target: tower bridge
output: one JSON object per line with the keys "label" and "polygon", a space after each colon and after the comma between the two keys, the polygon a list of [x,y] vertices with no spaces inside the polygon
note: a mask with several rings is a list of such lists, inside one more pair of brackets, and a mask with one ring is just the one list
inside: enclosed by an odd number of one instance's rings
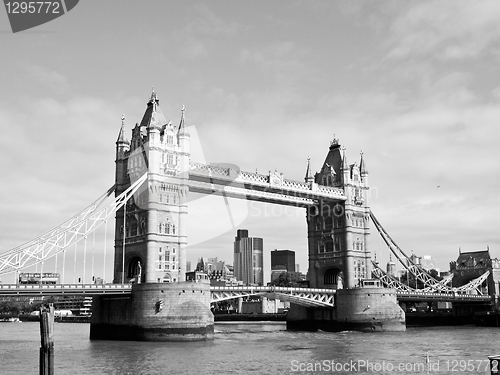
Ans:
{"label": "tower bridge", "polygon": [[[323,328],[404,330],[404,314],[397,304],[397,299],[419,298],[455,300],[460,297],[470,301],[487,300],[489,296],[465,295],[471,291],[478,292],[486,274],[457,290],[438,282],[416,265],[412,264],[375,217],[369,207],[369,175],[362,152],[358,162],[348,163],[346,152],[337,139],[331,140],[324,163],[315,174],[308,159],[303,182],[290,180],[277,171],[264,174],[245,172],[233,167],[201,164],[191,160],[190,137],[183,107],[178,125],[167,122],[159,104],[158,96],[153,90],[142,119],[133,129],[130,141],[126,136],[124,115],[116,144],[116,183],[106,194],[67,222],[25,244],[0,254],[0,274],[19,271],[65,252],[72,245],[82,240],[85,249],[88,236],[115,215],[114,268],[113,287],[92,287],[72,286],[28,288],[0,286],[0,294],[47,293],[86,293],[95,295],[91,338],[159,340],[210,339],[213,335],[213,317],[209,309],[210,302],[254,294],[265,294],[293,301],[289,324],[298,329],[312,319],[321,323]],[[201,283],[186,282],[186,261],[188,206],[188,196],[190,192],[294,206],[306,209],[309,273],[309,290],[254,289],[215,289]],[[379,270],[372,261],[369,243],[371,221],[399,261],[428,288],[422,292],[405,288]],[[374,276],[387,288],[358,288]],[[115,197],[110,204],[102,203],[114,193]],[[124,333],[124,326],[134,328]],[[124,299],[123,294],[132,296]]]}

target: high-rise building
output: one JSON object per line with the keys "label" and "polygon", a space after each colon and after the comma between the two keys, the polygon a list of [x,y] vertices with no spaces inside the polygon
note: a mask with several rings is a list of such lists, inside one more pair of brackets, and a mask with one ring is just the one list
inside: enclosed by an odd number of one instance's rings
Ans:
{"label": "high-rise building", "polygon": [[243,229],[239,229],[235,238],[234,247],[234,274],[237,280],[239,280],[248,285],[251,284],[263,285],[263,239],[255,237],[248,237],[248,230]]}
{"label": "high-rise building", "polygon": [[281,273],[286,272],[296,272],[295,265],[295,252],[290,250],[279,250],[275,249],[271,254],[271,281],[278,277]]}
{"label": "high-rise building", "polygon": [[279,250],[275,249],[271,254],[271,270],[277,266],[284,266],[288,272],[295,272],[295,252],[290,250]]}

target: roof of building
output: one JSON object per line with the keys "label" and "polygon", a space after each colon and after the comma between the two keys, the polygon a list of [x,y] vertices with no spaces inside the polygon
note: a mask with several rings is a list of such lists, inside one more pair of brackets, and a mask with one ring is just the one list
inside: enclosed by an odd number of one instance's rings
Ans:
{"label": "roof of building", "polygon": [[141,121],[140,126],[142,129],[143,127],[148,128],[153,127],[162,129],[161,128],[168,123],[167,122],[163,113],[159,105],[159,100],[156,93],[153,89],[151,96],[147,104],[147,108]]}
{"label": "roof of building", "polygon": [[489,255],[489,250],[480,250],[482,251],[462,252],[461,252],[457,259],[457,264],[464,264],[468,261],[472,259],[474,260],[476,264],[481,263],[485,264],[489,261],[491,260],[490,253]]}

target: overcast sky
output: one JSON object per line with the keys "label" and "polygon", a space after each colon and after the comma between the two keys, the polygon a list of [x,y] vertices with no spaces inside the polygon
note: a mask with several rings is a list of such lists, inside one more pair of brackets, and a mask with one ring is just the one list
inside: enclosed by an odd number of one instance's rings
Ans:
{"label": "overcast sky", "polygon": [[[309,156],[313,170],[320,170],[334,134],[347,149],[348,162],[358,161],[362,149],[372,188],[370,207],[394,239],[406,252],[432,256],[442,271],[462,251],[484,250],[488,246],[493,257],[500,257],[499,217],[500,199],[500,23],[500,2],[496,1],[164,1],[84,0],[65,16],[36,28],[12,35],[5,10],[0,12],[0,166],[2,173],[0,189],[0,248],[2,252],[27,241],[70,218],[114,184],[115,143],[124,113],[126,117],[127,136],[143,115],[153,84],[166,118],[178,122],[183,104],[193,136],[194,160],[234,164],[243,170],[264,173],[276,169],[290,179],[303,181]],[[250,236],[263,237],[265,277],[269,278],[270,251],[277,248],[294,250],[302,271],[307,272],[307,235],[304,210],[240,201],[199,197],[190,204],[188,258],[194,265],[198,257],[215,257],[233,264],[233,240],[238,228],[248,228]],[[373,231],[371,247],[385,261],[388,253]],[[66,281],[71,281],[73,266],[68,263]],[[101,259],[94,274],[103,272]],[[110,235],[108,250],[114,246]]]}

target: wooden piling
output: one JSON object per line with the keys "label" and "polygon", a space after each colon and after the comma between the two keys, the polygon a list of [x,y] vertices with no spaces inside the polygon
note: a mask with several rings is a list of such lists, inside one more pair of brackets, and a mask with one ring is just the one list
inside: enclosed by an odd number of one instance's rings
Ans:
{"label": "wooden piling", "polygon": [[54,308],[52,304],[49,304],[49,309],[41,308],[40,311],[40,324],[41,342],[40,355],[39,360],[40,368],[39,375],[54,375],[54,341],[53,337],[54,317]]}

